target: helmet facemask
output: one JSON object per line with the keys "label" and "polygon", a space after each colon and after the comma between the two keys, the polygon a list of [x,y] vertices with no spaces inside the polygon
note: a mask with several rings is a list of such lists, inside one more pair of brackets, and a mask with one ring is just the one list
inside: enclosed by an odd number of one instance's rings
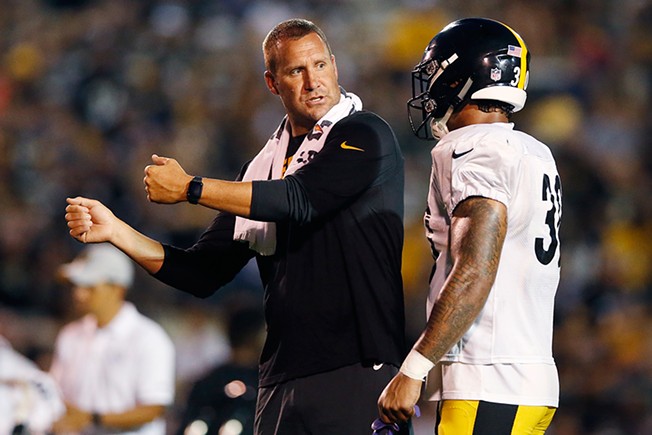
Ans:
{"label": "helmet facemask", "polygon": [[[428,140],[439,139],[448,132],[446,124],[454,111],[461,105],[472,84],[472,80],[468,78],[464,81],[450,71],[456,70],[458,65],[453,65],[458,59],[458,55],[454,54],[440,63],[433,59],[428,59],[428,53],[424,56],[425,60],[416,66],[412,73],[412,92],[413,96],[408,102],[408,116],[412,129],[419,138]],[[415,125],[415,121],[419,121],[419,125]],[[450,79],[456,77],[454,81]]]}

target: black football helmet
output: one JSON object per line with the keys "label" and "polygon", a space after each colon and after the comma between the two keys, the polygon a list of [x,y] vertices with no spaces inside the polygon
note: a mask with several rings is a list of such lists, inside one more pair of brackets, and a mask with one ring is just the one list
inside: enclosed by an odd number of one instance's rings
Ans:
{"label": "black football helmet", "polygon": [[408,102],[408,115],[412,129],[419,139],[438,139],[447,132],[446,123],[453,112],[471,100],[492,100],[505,103],[511,107],[513,112],[520,110],[525,104],[529,72],[530,54],[522,38],[508,26],[498,21],[482,18],[467,18],[451,22],[433,38],[426,48],[422,59],[412,72],[413,84],[412,97]]}

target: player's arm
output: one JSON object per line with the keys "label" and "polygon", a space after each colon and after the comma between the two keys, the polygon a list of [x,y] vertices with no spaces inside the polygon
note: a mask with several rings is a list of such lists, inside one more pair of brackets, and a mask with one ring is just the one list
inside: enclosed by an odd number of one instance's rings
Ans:
{"label": "player's arm", "polygon": [[[247,188],[248,202],[240,204],[244,210],[248,210],[250,218],[261,221],[290,221],[302,224],[308,223],[321,216],[330,214],[352,202],[375,182],[379,182],[386,177],[393,177],[399,165],[403,164],[402,158],[397,150],[393,133],[387,124],[377,116],[367,113],[357,113],[337,123],[331,131],[322,150],[308,164],[303,166],[293,173],[280,180],[252,181]],[[235,188],[240,186],[229,186]]]}
{"label": "player's arm", "polygon": [[[188,175],[175,159],[153,155],[152,160],[153,164],[146,167],[144,181],[147,197],[150,201],[163,204],[171,204],[186,201],[189,185],[194,176]],[[249,217],[251,208],[251,201],[252,191],[251,182],[229,181],[207,178],[202,179],[203,186],[198,203],[206,207],[244,217]]]}
{"label": "player's arm", "polygon": [[[308,222],[317,216],[329,213],[337,209],[368,188],[375,180],[396,170],[395,166],[402,163],[402,158],[396,154],[394,144],[395,137],[387,124],[376,116],[366,113],[358,113],[338,122],[333,128],[324,147],[311,162],[284,179],[278,180],[243,182],[204,178],[199,204],[235,215],[262,221],[279,221],[290,220],[302,223]],[[146,167],[144,181],[149,201],[170,204],[185,201],[192,176],[186,173],[175,159],[152,155],[153,164]]]}
{"label": "player's arm", "polygon": [[101,426],[119,429],[133,429],[152,421],[164,415],[166,407],[162,405],[138,405],[130,410],[120,413],[108,414],[100,415],[99,418]]}
{"label": "player's arm", "polygon": [[403,364],[399,373],[390,383],[381,395],[378,403],[381,419],[386,422],[405,421],[413,415],[414,407],[420,395],[421,384],[427,373],[463,335],[467,331],[482,309],[485,303],[495,279],[507,227],[507,210],[504,204],[495,200],[479,197],[471,197],[461,202],[454,211],[451,223],[451,239],[450,244],[453,267],[427,322],[426,327]]}
{"label": "player's arm", "polygon": [[77,432],[89,427],[98,426],[107,428],[127,430],[131,429],[135,429],[164,415],[165,411],[165,406],[159,405],[139,405],[127,411],[120,413],[94,414],[81,410],[69,404],[68,404],[66,414],[53,425],[53,429],[55,433]]}
{"label": "player's arm", "polygon": [[453,267],[428,320],[425,330],[413,348],[434,363],[438,362],[444,355],[462,336],[469,328],[482,309],[485,303],[495,279],[507,227],[507,210],[504,204],[495,200],[479,197],[471,197],[460,203],[455,209],[451,223],[451,253]]}
{"label": "player's arm", "polygon": [[65,218],[68,226],[70,235],[82,243],[94,243],[107,242],[111,243],[131,257],[134,261],[150,273],[155,273],[160,269],[164,258],[164,249],[160,243],[144,235],[114,215],[112,211],[97,200],[81,197],[67,198],[67,202]]}

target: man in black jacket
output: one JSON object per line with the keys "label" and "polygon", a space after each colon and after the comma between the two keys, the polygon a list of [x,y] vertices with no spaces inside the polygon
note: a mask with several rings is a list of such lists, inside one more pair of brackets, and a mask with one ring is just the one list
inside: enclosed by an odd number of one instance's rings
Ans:
{"label": "man in black jacket", "polygon": [[153,164],[145,169],[145,185],[149,201],[169,204],[186,201],[221,211],[194,246],[185,250],[156,242],[127,225],[96,200],[69,197],[66,216],[72,237],[84,243],[108,241],[120,248],[152,275],[171,286],[204,298],[231,280],[252,257],[256,257],[265,291],[266,342],[260,360],[260,383],[256,421],[256,434],[359,434],[368,432],[376,415],[376,399],[404,357],[404,311],[401,272],[404,173],[403,159],[393,131],[377,114],[362,110],[361,99],[339,87],[335,59],[322,31],[310,21],[294,19],[280,23],[269,33],[263,44],[266,86],[275,95],[279,96],[287,114],[260,153],[247,165],[236,182],[189,176],[175,159],[153,155]]}

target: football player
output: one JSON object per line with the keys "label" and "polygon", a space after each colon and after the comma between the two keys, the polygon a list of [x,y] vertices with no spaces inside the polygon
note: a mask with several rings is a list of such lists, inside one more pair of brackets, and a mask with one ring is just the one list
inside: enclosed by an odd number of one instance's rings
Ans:
{"label": "football player", "polygon": [[380,418],[385,423],[407,421],[413,414],[426,377],[426,398],[438,401],[436,434],[475,435],[543,434],[550,424],[558,404],[559,379],[552,353],[553,303],[560,276],[560,246],[558,234],[561,214],[561,182],[550,148],[529,135],[515,129],[509,118],[524,107],[529,74],[530,53],[523,39],[507,25],[490,19],[468,18],[450,23],[431,40],[413,73],[413,95],[408,104],[409,120],[417,137],[438,140],[432,151],[432,169],[424,223],[434,260],[427,303],[428,320],[425,328],[402,365],[401,369],[379,397]]}

